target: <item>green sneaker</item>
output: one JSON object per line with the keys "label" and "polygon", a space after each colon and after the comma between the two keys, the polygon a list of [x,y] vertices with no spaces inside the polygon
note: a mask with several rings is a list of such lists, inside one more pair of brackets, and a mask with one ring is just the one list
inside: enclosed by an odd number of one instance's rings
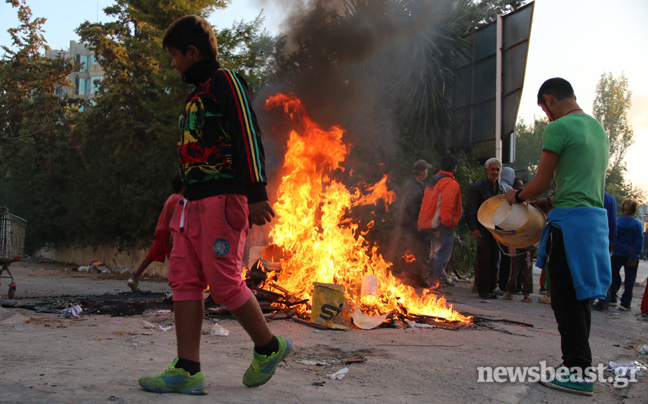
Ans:
{"label": "green sneaker", "polygon": [[[594,386],[593,382],[589,382],[582,380],[571,381],[569,376],[561,376],[557,373],[555,373],[549,378],[542,377],[539,383],[549,388],[578,395],[591,396],[593,395]],[[562,368],[562,364],[558,366]]]}
{"label": "green sneaker", "polygon": [[127,286],[131,289],[132,292],[140,292],[139,282],[138,281],[134,281],[131,277],[127,282]]}
{"label": "green sneaker", "polygon": [[278,365],[292,350],[292,342],[290,339],[278,336],[277,338],[279,342],[279,351],[269,356],[261,355],[254,351],[254,358],[251,364],[243,376],[243,384],[248,387],[256,387],[264,384],[270,380],[274,373]]}
{"label": "green sneaker", "polygon": [[171,366],[159,375],[143,377],[139,379],[139,385],[150,392],[165,393],[176,392],[185,394],[198,395],[206,394],[205,385],[205,379],[202,372],[191,375],[183,369],[174,367],[179,358],[175,358]]}

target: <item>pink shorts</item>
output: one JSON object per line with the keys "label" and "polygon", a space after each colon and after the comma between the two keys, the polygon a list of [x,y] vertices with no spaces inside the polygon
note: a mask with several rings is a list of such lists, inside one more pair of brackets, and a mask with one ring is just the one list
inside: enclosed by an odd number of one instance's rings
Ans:
{"label": "pink shorts", "polygon": [[252,293],[241,278],[244,247],[249,229],[247,196],[230,194],[214,196],[194,201],[186,201],[174,211],[170,226],[171,232],[174,242],[169,262],[168,280],[176,301],[203,300],[203,291],[209,286],[212,299],[229,310],[237,309],[247,301]]}

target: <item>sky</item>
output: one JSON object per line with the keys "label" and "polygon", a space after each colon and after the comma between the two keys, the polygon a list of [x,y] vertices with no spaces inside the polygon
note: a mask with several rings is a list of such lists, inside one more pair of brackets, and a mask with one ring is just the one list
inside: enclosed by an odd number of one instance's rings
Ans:
{"label": "sky", "polygon": [[[536,101],[537,90],[544,80],[553,77],[562,77],[570,81],[575,91],[578,103],[586,113],[591,113],[597,83],[603,74],[609,72],[615,77],[626,76],[632,93],[632,106],[628,115],[635,134],[635,143],[626,155],[627,171],[626,178],[648,192],[648,75],[645,70],[648,65],[648,52],[644,51],[648,40],[648,0],[536,0],[531,35],[523,92],[518,117],[528,123],[544,116]],[[69,49],[69,40],[79,40],[73,29],[85,20],[104,22],[108,20],[101,9],[112,4],[113,0],[26,0],[35,16],[46,17],[45,36],[50,47],[56,49]],[[237,20],[251,21],[262,12],[266,18],[264,26],[272,34],[278,34],[285,16],[284,7],[271,0],[234,0],[227,9],[214,12],[208,20],[216,27],[229,27]],[[4,0],[0,5],[0,45],[10,45],[10,38],[5,29],[17,26],[16,13]]]}

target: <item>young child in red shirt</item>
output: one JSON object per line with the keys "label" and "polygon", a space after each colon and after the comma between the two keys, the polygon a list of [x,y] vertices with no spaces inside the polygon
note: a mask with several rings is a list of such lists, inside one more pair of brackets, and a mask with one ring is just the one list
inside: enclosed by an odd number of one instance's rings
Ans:
{"label": "young child in red shirt", "polygon": [[165,203],[157,223],[154,235],[154,244],[150,247],[149,252],[132,277],[128,280],[127,284],[133,292],[140,292],[139,281],[142,274],[152,262],[159,262],[164,263],[170,256],[172,248],[172,240],[169,225],[174,211],[182,198],[182,192],[184,188],[182,182],[182,180],[178,174],[172,181],[172,185],[174,193],[169,196]]}

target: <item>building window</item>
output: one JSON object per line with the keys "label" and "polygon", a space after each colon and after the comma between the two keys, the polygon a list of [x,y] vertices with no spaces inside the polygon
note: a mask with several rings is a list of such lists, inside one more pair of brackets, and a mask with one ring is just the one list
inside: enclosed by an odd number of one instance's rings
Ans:
{"label": "building window", "polygon": [[77,54],[76,57],[76,62],[81,65],[79,71],[83,72],[88,71],[89,57],[85,55],[81,55]]}
{"label": "building window", "polygon": [[92,83],[91,93],[92,95],[96,94],[99,88],[99,84],[101,83],[102,79],[102,77],[94,77],[90,79]]}

